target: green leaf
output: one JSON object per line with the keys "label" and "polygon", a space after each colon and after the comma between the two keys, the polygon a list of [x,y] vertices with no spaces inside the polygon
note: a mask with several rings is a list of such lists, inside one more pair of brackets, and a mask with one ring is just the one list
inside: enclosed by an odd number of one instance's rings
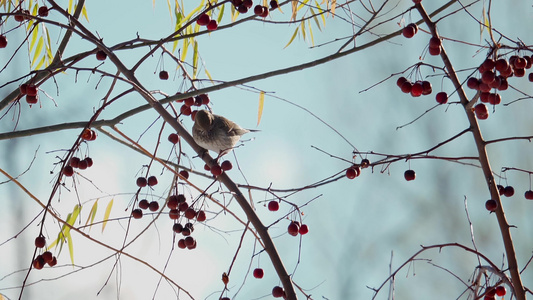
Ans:
{"label": "green leaf", "polygon": [[298,32],[299,28],[300,27],[297,27],[294,32],[291,38],[287,44],[284,48],[286,48],[292,43],[296,36]]}
{"label": "green leaf", "polygon": [[222,5],[220,8],[218,15],[217,22],[219,24],[221,23],[224,12],[225,5]]}
{"label": "green leaf", "polygon": [[69,231],[69,233],[66,236],[68,246],[69,250],[70,257],[71,259],[72,265],[74,265],[74,254],[72,238]]}
{"label": "green leaf", "polygon": [[30,45],[30,52],[32,51],[39,36],[38,31],[38,27],[37,27],[33,29]]}
{"label": "green leaf", "polygon": [[114,200],[112,198],[111,200],[108,204],[105,211],[102,227],[102,232],[103,232],[105,228],[110,215]]}
{"label": "green leaf", "polygon": [[87,218],[85,225],[86,226],[90,223],[89,228],[91,228],[94,221],[95,216],[97,211],[98,205],[98,199],[97,199],[91,208],[91,209]]}
{"label": "green leaf", "polygon": [[309,36],[311,40],[311,45],[314,46],[314,39],[312,29],[311,22],[312,21],[308,20]]}

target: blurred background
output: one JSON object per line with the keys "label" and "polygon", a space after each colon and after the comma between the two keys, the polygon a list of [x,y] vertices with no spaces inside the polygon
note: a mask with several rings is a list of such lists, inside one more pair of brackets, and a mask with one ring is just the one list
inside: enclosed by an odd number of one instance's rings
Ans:
{"label": "blurred background", "polygon": [[[400,161],[385,168],[365,169],[355,180],[343,179],[309,190],[308,185],[337,174],[351,165],[353,148],[345,139],[359,150],[395,155],[424,151],[469,127],[452,85],[439,70],[421,66],[419,76],[432,82],[434,94],[415,98],[401,92],[395,83],[401,72],[420,61],[442,68],[441,58],[428,55],[425,48],[430,37],[424,24],[418,34],[410,39],[399,37],[319,66],[209,93],[213,111],[257,132],[246,135],[244,145],[225,157],[236,167],[229,174],[237,183],[271,189],[300,189],[295,193],[276,192],[286,200],[302,206],[303,221],[311,230],[306,236],[291,237],[285,232],[290,220],[275,222],[293,210],[291,205],[282,202],[279,212],[271,212],[264,206],[273,196],[261,190],[242,190],[253,199],[258,215],[269,228],[284,263],[296,284],[314,299],[370,299],[388,276],[423,246],[457,242],[473,248],[471,230],[466,211],[467,207],[478,249],[502,269],[506,269],[506,259],[496,218],[483,207],[490,196],[480,168],[436,159]],[[290,6],[285,5],[282,12],[273,10],[265,23],[258,19],[197,37],[201,63],[216,80],[229,81],[315,60],[336,52],[345,40],[331,42],[352,35],[349,12],[338,6],[336,18],[329,17],[319,31],[313,22],[313,41],[300,35],[287,47],[297,25],[289,24]],[[147,266],[113,252],[73,233],[74,266],[70,259],[67,245],[52,250],[58,257],[58,266],[30,272],[22,299],[189,299]],[[234,258],[244,227],[224,211],[204,224],[198,224],[193,234],[199,246],[193,251],[173,247],[172,220],[162,216],[125,250],[165,273],[197,299],[219,299],[223,286],[220,275],[227,271]],[[92,237],[118,248],[124,243],[129,205],[137,188],[134,182],[151,160],[99,132],[98,140],[81,145],[81,152],[93,158],[94,166],[67,180],[52,202],[59,215],[65,218],[79,202],[83,205],[78,227],[86,223],[91,206],[98,200],[97,222],[103,218],[106,205],[113,199],[112,219],[103,231],[100,223],[84,230]],[[67,71],[41,85],[40,103],[31,107],[24,102],[1,115],[0,132],[28,129],[52,124],[87,121],[98,108],[112,81],[89,72]],[[0,292],[9,299],[17,299],[34,251],[33,241],[39,231],[41,207],[5,177],[0,179],[2,229],[0,233]],[[468,299],[467,288],[478,264],[477,257],[455,247],[426,251],[400,271],[393,282],[395,299]],[[1,168],[16,177],[32,193],[46,204],[59,170],[57,164],[78,137],[81,128],[0,141]],[[82,23],[110,46],[137,37],[156,40],[173,33],[175,22],[165,1],[107,2],[90,1],[86,3],[89,20]],[[533,207],[522,195],[532,187],[528,174],[519,172],[499,173],[504,166],[533,170],[531,142],[513,140],[488,146],[492,167],[502,184],[515,186],[515,196],[503,199],[505,212],[511,225],[520,269],[530,260],[533,248],[531,214]],[[436,16],[439,33],[461,80],[465,80],[486,57],[489,36],[474,19],[483,17],[483,2],[469,0],[467,10],[448,15],[462,7],[457,3]],[[269,260],[248,232],[234,264],[226,295],[232,299],[270,299],[272,287],[280,283]],[[502,93],[503,105],[496,106],[488,119],[480,122],[485,139],[532,135],[533,84],[525,78],[510,78],[511,89]],[[507,37],[500,42],[515,46],[509,39],[530,45],[533,8],[527,1],[492,2],[491,17],[493,28]],[[146,88],[171,95],[183,90],[181,73],[170,57],[164,57],[164,68],[171,74],[168,81],[159,80],[161,50],[156,52],[135,73]],[[421,19],[416,11],[406,12],[412,1],[390,2],[376,23],[392,20],[355,40],[358,46]],[[118,128],[150,151],[154,151],[162,123],[154,111],[146,111],[125,120]],[[158,177],[160,183],[152,189],[143,189],[141,197],[164,203],[173,175],[155,162],[150,172]],[[472,135],[468,133],[431,153],[440,156],[477,156]],[[23,48],[0,74],[0,82],[4,83],[29,73],[29,58]],[[131,92],[103,111],[100,119],[110,119],[125,111],[146,103],[140,96]],[[24,38],[23,29],[8,33],[9,45],[0,54],[4,65]],[[148,215],[129,224],[127,243],[142,232],[154,216]],[[74,35],[64,56],[94,49],[93,45]],[[203,173],[203,163],[184,142],[181,149],[189,156],[182,163]],[[146,53],[146,48],[115,53],[130,67]],[[172,145],[165,140],[172,128],[165,126],[157,156],[169,158]],[[56,238],[61,225],[47,217],[44,231],[49,242]],[[244,215],[228,194],[214,194],[244,221]],[[448,91],[450,104],[433,108],[437,91]],[[200,187],[207,188],[212,180],[192,173],[190,180]],[[267,92],[262,117],[258,125],[259,89]],[[53,48],[65,32],[49,26]],[[0,88],[1,99],[16,89],[18,81]],[[443,1],[423,1],[428,13],[443,5]],[[250,270],[258,266],[266,270],[264,279],[254,279]],[[352,18],[367,16],[360,5],[352,4]],[[407,182],[402,175],[406,169],[416,170],[416,180]],[[525,286],[533,281],[531,267],[522,273]],[[94,67],[100,62],[90,57],[77,66]],[[389,283],[379,292],[377,299],[389,299]],[[112,95],[116,96],[130,87],[119,82]],[[180,186],[190,198],[199,195],[192,188]],[[229,3],[221,25],[230,24]],[[207,192],[214,193],[225,189],[216,183]],[[100,68],[116,73],[109,60]],[[51,10],[49,18],[64,21],[60,15]],[[207,211],[219,211],[215,205],[206,201]],[[183,116],[183,124],[190,129],[193,121]],[[422,115],[420,120],[398,129]],[[196,7],[186,3],[186,12]],[[382,158],[369,155],[370,162]],[[205,80],[198,87],[211,86]],[[298,218],[293,212],[287,218]]]}

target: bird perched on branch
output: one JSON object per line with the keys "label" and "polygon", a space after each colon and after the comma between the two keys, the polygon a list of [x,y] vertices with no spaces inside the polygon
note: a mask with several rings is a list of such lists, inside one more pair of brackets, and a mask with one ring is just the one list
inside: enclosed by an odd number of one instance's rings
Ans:
{"label": "bird perched on branch", "polygon": [[206,149],[216,152],[220,157],[228,153],[237,143],[244,134],[257,131],[255,130],[244,129],[232,121],[222,116],[216,115],[206,110],[199,110],[196,114],[194,124],[192,130],[192,134],[195,141],[198,145]]}

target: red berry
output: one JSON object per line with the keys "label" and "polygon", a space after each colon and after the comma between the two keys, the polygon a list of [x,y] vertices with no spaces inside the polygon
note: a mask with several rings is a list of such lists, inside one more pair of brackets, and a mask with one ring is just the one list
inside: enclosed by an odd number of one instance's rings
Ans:
{"label": "red berry", "polygon": [[160,79],[163,80],[168,80],[169,76],[168,72],[166,71],[160,71],[159,76]]}
{"label": "red berry", "polygon": [[214,166],[210,168],[212,169],[210,170],[213,176],[217,176],[221,175],[223,171],[221,167],[218,165],[212,165]]}
{"label": "red berry", "polygon": [[132,217],[136,219],[138,219],[142,218],[143,214],[141,209],[134,209],[132,212]]}
{"label": "red berry", "polygon": [[474,107],[474,111],[478,119],[487,119],[489,115],[489,112],[487,106],[483,103],[479,103]]}
{"label": "red berry", "polygon": [[192,208],[189,207],[189,209],[188,207],[186,211],[185,209],[184,216],[188,219],[192,219],[196,217],[196,211]]}
{"label": "red berry", "polygon": [[445,92],[440,92],[436,94],[436,100],[439,104],[443,104],[447,103],[448,99],[447,93]]}
{"label": "red berry", "polygon": [[396,83],[399,88],[401,88],[404,83],[409,81],[404,77],[403,76],[398,78]]}
{"label": "red berry", "polygon": [[19,88],[20,92],[22,95],[26,95],[27,93],[27,89],[28,85],[26,84],[21,84]]}
{"label": "red berry", "polygon": [[495,63],[495,67],[497,71],[502,72],[506,70],[509,66],[509,64],[507,60],[502,58],[500,59],[498,59]]}
{"label": "red berry", "polygon": [[40,255],[38,255],[34,260],[32,265],[35,269],[39,270],[43,268],[45,264],[45,262],[42,256]]}
{"label": "red berry", "polygon": [[441,51],[441,48],[440,47],[436,48],[429,47],[428,50],[429,54],[433,56],[435,56],[440,55]]}
{"label": "red berry", "polygon": [[424,88],[421,82],[417,82],[412,85],[411,94],[413,97],[417,97],[421,96],[424,90]]}
{"label": "red berry", "polygon": [[71,157],[71,159],[69,161],[69,165],[73,167],[74,168],[78,168],[79,162],[80,162],[80,158],[76,157]]}
{"label": "red berry", "polygon": [[407,81],[403,83],[401,87],[402,92],[406,93],[410,93],[412,89],[413,84],[411,82]]}
{"label": "red berry", "polygon": [[94,163],[91,157],[87,157],[83,160],[87,163],[87,167],[92,167]]}
{"label": "red berry", "polygon": [[[242,14],[247,13],[249,8],[244,5],[239,5],[241,6],[238,6],[237,10]],[[252,3],[253,5],[253,2]]]}
{"label": "red berry", "polygon": [[202,222],[206,220],[206,215],[205,211],[201,210],[199,211],[198,211],[196,215],[196,219],[198,222]]}
{"label": "red berry", "polygon": [[513,72],[514,76],[519,77],[524,77],[525,75],[525,69],[521,68],[519,69],[517,68],[513,70]]}
{"label": "red berry", "polygon": [[488,70],[484,72],[483,71],[481,79],[483,83],[489,84],[493,82],[494,81],[496,76],[494,72],[492,70]]}
{"label": "red berry", "polygon": [[191,230],[189,228],[185,227],[184,227],[182,231],[182,235],[185,236],[189,236],[191,234]]}
{"label": "red berry", "polygon": [[48,265],[51,267],[55,266],[57,263],[57,258],[54,256],[51,261],[48,262]]}
{"label": "red berry", "polygon": [[38,15],[41,17],[46,17],[48,16],[49,10],[46,6],[42,6],[40,7],[39,7],[38,11]]}
{"label": "red berry", "polygon": [[78,162],[78,167],[80,170],[84,170],[88,168],[88,162],[85,160],[80,160],[79,164]]}
{"label": "red berry", "polygon": [[218,24],[216,20],[210,20],[208,24],[207,23],[207,28],[209,31],[213,31],[217,29],[218,28]]}
{"label": "red berry", "polygon": [[199,16],[196,22],[197,22],[198,25],[203,26],[208,25],[208,24],[210,21],[210,16],[206,14],[203,14]]}
{"label": "red berry", "polygon": [[268,203],[268,210],[271,211],[277,211],[279,208],[279,203],[277,201],[273,200]]}
{"label": "red berry", "polygon": [[147,183],[147,179],[144,177],[138,177],[136,181],[137,186],[143,188],[141,187],[146,187]]}
{"label": "red berry", "polygon": [[498,296],[504,296],[506,294],[506,290],[504,286],[497,286],[495,289],[497,297]]}
{"label": "red berry", "polygon": [[82,133],[81,136],[82,139],[88,141],[92,139],[92,134],[93,136],[92,130],[89,128],[85,128]]}
{"label": "red berry", "polygon": [[169,212],[169,218],[175,220],[179,218],[180,214],[179,215],[179,210],[177,209],[171,209]]}
{"label": "red berry", "polygon": [[65,166],[63,170],[63,174],[68,177],[69,177],[73,176],[74,172],[73,167],[71,166]]}
{"label": "red berry", "polygon": [[187,248],[191,248],[196,242],[193,237],[189,236],[187,236],[184,240],[185,244]]}
{"label": "red berry", "polygon": [[99,50],[96,52],[96,56],[97,60],[102,61],[106,59],[107,58],[107,54],[102,50]]}
{"label": "red berry", "polygon": [[533,190],[530,190],[526,191],[524,195],[525,197],[525,199],[529,200],[533,200]]}
{"label": "red berry", "polygon": [[485,204],[486,209],[492,212],[496,211],[496,210],[498,207],[498,202],[497,204],[496,200],[490,199],[491,200],[487,200]]}
{"label": "red berry", "polygon": [[37,248],[43,248],[45,246],[46,242],[46,240],[44,236],[38,236],[37,238],[36,236],[34,243]]}
{"label": "red berry", "polygon": [[229,161],[227,160],[222,162],[221,167],[223,171],[228,171],[232,169],[232,163]]}
{"label": "red berry", "polygon": [[289,224],[287,231],[292,236],[297,236],[299,232],[299,227],[297,223],[293,221]]}
{"label": "red berry", "polygon": [[503,195],[507,197],[510,197],[514,195],[514,188],[511,186],[506,186],[503,191]]}
{"label": "red berry", "polygon": [[6,36],[4,35],[0,35],[0,48],[6,48],[7,46],[8,41]]}
{"label": "red berry", "polygon": [[416,176],[416,174],[414,170],[406,170],[404,173],[404,178],[408,181],[410,181],[415,180]]}
{"label": "red berry", "polygon": [[355,169],[351,167],[347,169],[346,170],[346,177],[350,179],[355,179],[353,178],[357,177],[357,173]]}
{"label": "red berry", "polygon": [[271,9],[275,9],[279,7],[279,5],[277,1],[276,0],[272,0],[271,2],[270,0],[270,5]]}
{"label": "red berry", "polygon": [[244,6],[249,9],[253,6],[253,0],[244,0],[243,2],[243,6]]}
{"label": "red berry", "polygon": [[467,80],[467,86],[472,89],[477,90],[479,89],[479,80],[477,78],[471,77]]}
{"label": "red berry", "polygon": [[415,24],[410,24],[403,28],[402,32],[403,36],[407,38],[411,38],[416,34],[417,30],[417,25]]}
{"label": "red berry", "polygon": [[22,15],[19,15],[22,14],[27,12],[25,11],[20,10],[15,13],[19,14],[14,16],[15,21],[22,22],[24,21],[25,17]]}
{"label": "red berry", "polygon": [[442,45],[442,41],[437,37],[432,37],[429,42],[429,48],[436,48],[440,49],[441,45]]}
{"label": "red berry", "polygon": [[36,96],[26,95],[25,99],[28,104],[36,104],[38,101],[38,97]]}
{"label": "red berry", "polygon": [[531,82],[533,82],[533,73],[530,73],[528,76],[528,80]]}
{"label": "red berry", "polygon": [[153,201],[149,203],[149,210],[153,212],[155,212],[159,210],[159,203],[157,201]]}
{"label": "red berry", "polygon": [[45,263],[48,263],[52,261],[53,260],[53,256],[51,252],[49,251],[44,252],[42,255],[41,255],[44,260]]}
{"label": "red berry", "polygon": [[181,114],[186,115],[184,116],[188,116],[191,115],[192,111],[190,107],[191,106],[189,106],[185,104],[181,106],[180,109]]}
{"label": "red berry", "polygon": [[272,293],[273,297],[278,298],[283,297],[285,293],[282,287],[278,286],[276,286],[272,289]]}
{"label": "red berry", "polygon": [[173,226],[173,230],[174,232],[179,234],[180,233],[183,231],[183,226],[179,223],[175,223]]}
{"label": "red berry", "polygon": [[180,239],[178,242],[178,247],[182,249],[185,249],[186,247],[185,241],[184,239]]}
{"label": "red berry", "polygon": [[499,194],[499,195],[503,195],[504,190],[504,186],[498,184],[497,186]]}
{"label": "red berry", "polygon": [[183,212],[187,210],[189,206],[187,202],[181,202],[178,206],[178,210],[181,212]]}
{"label": "red berry", "polygon": [[258,16],[261,16],[263,13],[263,6],[261,5],[256,5],[254,8],[254,14]]}
{"label": "red berry", "polygon": [[488,98],[489,104],[493,105],[497,105],[501,103],[501,98],[500,94],[491,93]]}
{"label": "red berry", "polygon": [[181,170],[179,173],[183,178],[188,179],[189,177],[189,172],[185,170]]}
{"label": "red berry", "polygon": [[143,200],[139,201],[139,205],[138,203],[139,208],[144,209],[148,209],[150,205],[150,203],[145,199],[141,199]]}
{"label": "red berry", "polygon": [[304,235],[308,233],[309,231],[308,225],[304,224],[302,224],[299,229],[299,234]]}
{"label": "red berry", "polygon": [[259,279],[263,278],[264,274],[264,272],[262,268],[257,268],[253,270],[253,276],[258,279]]}
{"label": "red berry", "polygon": [[172,143],[173,144],[177,144],[179,141],[179,135],[175,133],[171,133],[168,137],[168,141]]}
{"label": "red berry", "polygon": [[158,181],[156,176],[149,176],[147,180],[147,184],[150,186],[154,186],[158,184]]}
{"label": "red berry", "polygon": [[423,89],[422,93],[423,95],[427,95],[431,94],[432,90],[432,86],[430,82],[428,81],[423,81],[422,84]]}

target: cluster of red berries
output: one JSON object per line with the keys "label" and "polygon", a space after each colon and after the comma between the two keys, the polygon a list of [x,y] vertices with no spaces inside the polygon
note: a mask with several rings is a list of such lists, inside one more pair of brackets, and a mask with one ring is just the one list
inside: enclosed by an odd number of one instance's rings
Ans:
{"label": "cluster of red berries", "polygon": [[346,169],[346,173],[345,174],[347,178],[352,179],[356,178],[357,177],[361,174],[361,168],[366,168],[370,165],[370,161],[369,160],[365,158],[364,160],[363,158],[359,166],[355,164],[350,167]]}
{"label": "cluster of red berries", "polygon": [[429,54],[435,56],[440,54],[442,49],[442,42],[440,38],[434,36],[432,37],[431,37],[429,42],[428,49]]}
{"label": "cluster of red berries", "polygon": [[192,117],[193,121],[196,114],[196,111],[193,111],[191,107],[196,106],[206,105],[210,103],[210,99],[208,95],[206,94],[200,94],[199,96],[182,99],[176,101],[179,102],[183,102],[183,104],[180,108],[181,115],[182,114],[187,116],[191,115],[191,119]]}
{"label": "cluster of red berries", "polygon": [[[498,190],[499,194],[507,197],[511,197],[514,195],[515,191],[513,187],[511,186],[509,186],[497,185]],[[525,199],[529,200],[533,200],[533,190],[527,190],[524,194]]]}
{"label": "cluster of red berries", "polygon": [[21,95],[25,95],[26,102],[31,105],[32,104],[36,104],[38,101],[38,90],[37,86],[30,84],[21,84],[19,88]]}
{"label": "cluster of red berries", "polygon": [[[51,267],[55,266],[57,263],[57,259],[50,251],[46,251],[41,254],[37,256],[34,260],[32,264],[34,268],[39,270],[43,268],[45,264],[47,264]],[[46,243],[44,236],[40,235],[42,236],[38,236],[35,240],[35,246],[38,248],[44,248]]]}
{"label": "cluster of red berries", "polygon": [[[479,66],[478,70],[481,75],[481,78],[470,77],[467,81],[467,86],[472,89],[476,90],[480,92],[480,99],[481,103],[477,104],[474,108],[474,112],[479,119],[488,119],[488,109],[485,104],[497,105],[501,103],[501,96],[496,92],[507,90],[509,86],[508,82],[508,78],[513,77],[521,77],[525,76],[526,70],[532,67],[533,57],[527,56],[521,57],[517,55],[513,55],[509,59],[501,58],[495,60],[488,58]],[[529,80],[533,82],[533,73],[529,73]],[[490,91],[495,90],[494,93]]]}
{"label": "cluster of red berries", "polygon": [[[18,14],[14,16],[15,21],[20,22],[31,19],[31,14],[29,10],[23,9],[25,10],[19,10],[16,12],[14,12]],[[49,13],[49,8],[45,6],[42,6],[38,8],[38,16],[43,17],[47,17]]]}
{"label": "cluster of red berries", "polygon": [[93,141],[97,138],[97,134],[93,129],[87,128],[82,132],[81,137],[82,139],[86,141]]}
{"label": "cluster of red berries", "polygon": [[[234,7],[238,12],[242,14],[247,13],[249,9],[253,8],[253,1],[251,0],[233,0],[231,1]],[[256,5],[254,8],[254,14],[261,17],[267,17],[269,13],[269,8],[265,6],[260,5]],[[270,9],[275,9],[279,7],[277,0],[271,0],[269,4],[270,4]]]}
{"label": "cluster of red berries", "polygon": [[291,221],[289,225],[287,230],[290,235],[293,236],[297,236],[298,234],[303,235],[307,234],[309,231],[309,229],[307,225],[305,224],[301,224],[297,221]]}
{"label": "cluster of red berries", "polygon": [[506,295],[506,290],[504,286],[498,286],[496,287],[488,288],[483,299],[486,300],[495,300],[496,298],[496,296],[498,296],[502,297]]}
{"label": "cluster of red berries", "polygon": [[399,78],[398,79],[396,83],[397,85],[401,90],[401,91],[405,93],[409,93],[414,97],[418,97],[422,95],[428,95],[432,93],[432,86],[430,82],[428,81],[417,81],[413,83],[409,80],[403,76]]}
{"label": "cluster of red berries", "polygon": [[136,179],[136,183],[138,187],[142,188],[147,186],[154,186],[158,184],[158,181],[156,176],[149,176],[148,178],[144,177],[139,177]]}
{"label": "cluster of red berries", "polygon": [[218,28],[218,24],[216,20],[209,18],[211,17],[207,14],[204,13],[200,15],[197,20],[196,23],[201,26],[206,26],[207,30],[212,31],[217,29]]}
{"label": "cluster of red berries", "polygon": [[65,176],[69,177],[73,176],[74,172],[74,168],[79,168],[80,170],[84,170],[90,167],[92,167],[93,163],[93,162],[92,158],[88,157],[83,158],[85,159],[81,159],[77,157],[72,157],[69,161],[68,165],[64,167],[63,172]]}
{"label": "cluster of red berries", "polygon": [[217,177],[217,176],[221,175],[224,171],[228,171],[232,169],[232,164],[230,161],[226,160],[227,161],[223,161],[220,165],[216,164],[211,167],[210,167],[206,164],[204,165],[204,169],[211,172],[213,176]]}

